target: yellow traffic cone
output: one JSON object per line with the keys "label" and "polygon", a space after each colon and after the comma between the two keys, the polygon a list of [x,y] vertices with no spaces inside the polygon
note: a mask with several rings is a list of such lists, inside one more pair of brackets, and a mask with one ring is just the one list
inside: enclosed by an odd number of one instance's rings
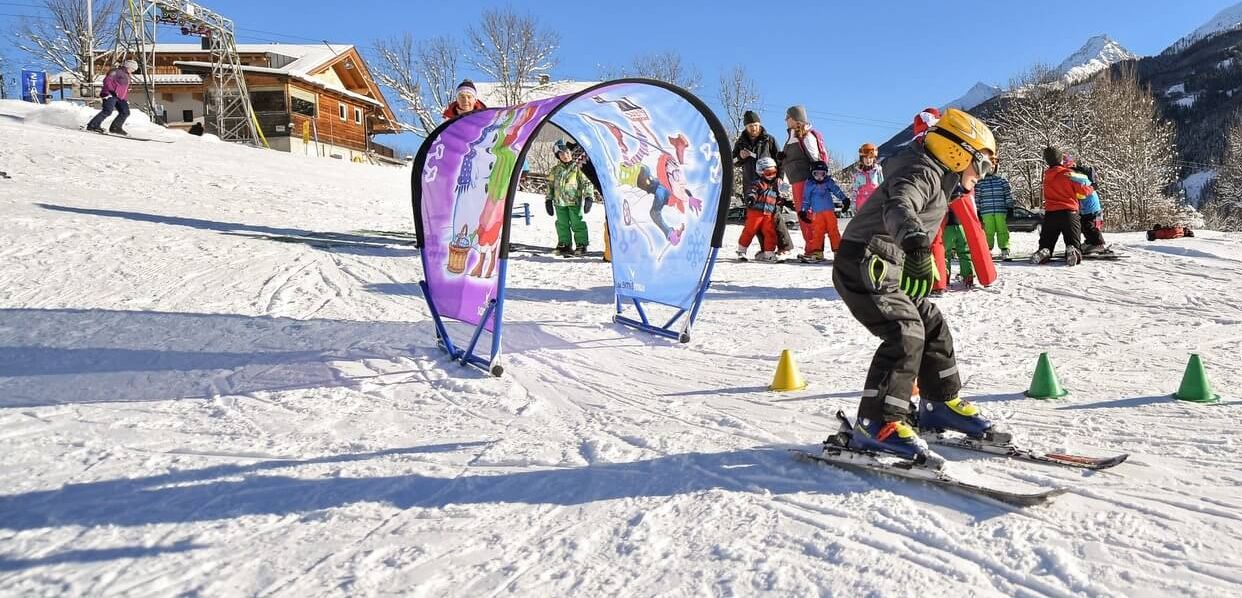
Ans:
{"label": "yellow traffic cone", "polygon": [[804,389],[809,385],[800,373],[790,350],[784,349],[781,354],[772,384],[769,386],[769,390],[780,391],[794,391]]}

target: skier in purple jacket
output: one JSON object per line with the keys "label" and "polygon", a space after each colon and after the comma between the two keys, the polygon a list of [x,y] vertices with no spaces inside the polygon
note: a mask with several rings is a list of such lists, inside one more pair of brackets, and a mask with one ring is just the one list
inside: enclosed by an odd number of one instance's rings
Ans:
{"label": "skier in purple jacket", "polygon": [[103,82],[101,96],[103,103],[101,111],[87,125],[86,130],[104,134],[102,123],[116,110],[117,116],[110,125],[108,132],[117,135],[129,135],[122,127],[130,112],[128,102],[129,87],[131,82],[132,74],[138,70],[138,63],[132,59],[124,61],[122,65],[111,70],[106,76]]}

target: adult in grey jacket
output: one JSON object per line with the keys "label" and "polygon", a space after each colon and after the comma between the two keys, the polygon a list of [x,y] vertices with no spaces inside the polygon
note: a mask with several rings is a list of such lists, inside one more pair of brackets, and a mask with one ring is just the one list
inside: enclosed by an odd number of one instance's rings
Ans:
{"label": "adult in grey jacket", "polygon": [[854,317],[882,341],[868,370],[856,425],[850,431],[851,443],[860,448],[894,453],[918,462],[943,463],[912,428],[911,392],[917,377],[922,397],[918,419],[920,428],[951,429],[981,439],[1001,436],[976,408],[958,397],[961,386],[949,327],[934,303],[926,298],[938,274],[929,250],[955,192],[971,191],[980,175],[991,171],[996,148],[992,134],[980,121],[963,112],[951,109],[921,142],[913,143],[884,163],[886,178],[846,228],[833,270],[834,286]]}

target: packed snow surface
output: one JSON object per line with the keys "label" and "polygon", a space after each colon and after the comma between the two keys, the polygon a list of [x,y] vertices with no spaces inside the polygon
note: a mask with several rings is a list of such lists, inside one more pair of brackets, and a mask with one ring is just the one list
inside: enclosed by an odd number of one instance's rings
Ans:
{"label": "packed snow surface", "polygon": [[[167,144],[99,136],[72,130],[83,121],[46,124],[55,108],[28,110],[0,102],[0,237],[0,594],[11,596],[279,595],[284,596],[709,596],[910,595],[1133,596],[1223,596],[1242,588],[1242,436],[1237,435],[1242,348],[1242,237],[1202,231],[1193,238],[1148,243],[1140,233],[1107,235],[1131,258],[1070,267],[1004,263],[994,287],[937,299],[952,326],[966,393],[1031,446],[1097,455],[1131,452],[1127,464],[1094,474],[948,451],[955,472],[1031,487],[1071,487],[1051,505],[1021,510],[920,484],[794,461],[785,448],[813,446],[834,430],[837,409],[853,413],[876,340],[851,318],[830,285],[830,267],[722,262],[688,345],[613,325],[610,268],[596,259],[566,260],[520,249],[511,255],[504,376],[496,379],[444,359],[416,283],[423,277],[412,231],[408,170],[352,164],[172,136]],[[1190,353],[1201,354],[1223,403],[1210,407],[1171,400]],[[1069,397],[1041,402],[1023,398],[1039,353],[1048,351]],[[785,395],[766,391],[781,348],[791,348],[811,387]],[[555,240],[539,197],[522,196],[537,207],[532,227],[514,221],[513,242],[550,248]],[[1016,252],[1033,250],[1034,234],[1014,233]],[[588,216],[597,249],[603,216],[595,210]]]}

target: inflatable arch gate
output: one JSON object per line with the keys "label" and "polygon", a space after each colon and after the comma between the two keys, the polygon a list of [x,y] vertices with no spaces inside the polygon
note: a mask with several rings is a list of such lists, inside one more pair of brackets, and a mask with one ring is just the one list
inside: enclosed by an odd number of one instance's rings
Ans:
{"label": "inflatable arch gate", "polygon": [[[705,104],[685,90],[651,79],[624,79],[599,84],[580,92],[512,106],[472,112],[443,123],[424,141],[415,158],[411,183],[417,239],[425,277],[419,284],[432,314],[438,338],[452,358],[501,375],[500,350],[512,207],[528,146],[547,122],[554,123],[581,144],[599,175],[610,238],[617,322],[686,343],[702,302],[721,243],[732,185],[728,140],[722,126]],[[475,326],[472,336],[463,348],[453,342],[445,321],[449,319]],[[661,326],[649,320],[645,304],[671,307],[676,313]],[[490,354],[485,357],[476,352],[483,331],[491,333]],[[639,319],[623,315],[631,303]]]}

